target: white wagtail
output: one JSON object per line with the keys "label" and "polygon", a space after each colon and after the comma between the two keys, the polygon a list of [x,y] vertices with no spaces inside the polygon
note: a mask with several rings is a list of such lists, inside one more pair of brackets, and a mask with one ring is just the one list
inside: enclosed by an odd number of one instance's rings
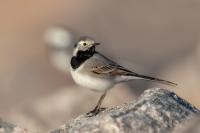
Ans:
{"label": "white wagtail", "polygon": [[101,110],[100,107],[102,102],[106,95],[107,91],[111,88],[116,84],[119,83],[136,79],[141,79],[159,82],[164,84],[176,86],[178,84],[176,84],[172,82],[152,77],[139,74],[129,70],[109,59],[100,53],[95,50],[95,46],[101,44],[96,42],[95,41],[95,40],[90,37],[81,37],[79,41],[75,44],[73,52],[73,55],[71,59],[71,74],[73,78],[73,79],[77,84],[86,88],[88,88],[95,91],[103,92],[103,93],[94,109],[87,114],[94,115],[95,115]]}

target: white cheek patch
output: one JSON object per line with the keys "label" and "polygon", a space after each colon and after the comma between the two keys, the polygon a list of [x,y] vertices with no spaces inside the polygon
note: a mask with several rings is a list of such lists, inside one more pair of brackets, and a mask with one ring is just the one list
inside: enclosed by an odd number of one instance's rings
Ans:
{"label": "white cheek patch", "polygon": [[73,56],[76,56],[78,52],[78,48],[75,48],[73,51]]}

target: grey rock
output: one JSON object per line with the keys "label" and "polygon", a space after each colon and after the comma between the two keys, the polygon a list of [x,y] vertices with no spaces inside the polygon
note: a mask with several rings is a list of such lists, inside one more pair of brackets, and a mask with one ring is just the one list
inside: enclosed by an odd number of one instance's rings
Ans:
{"label": "grey rock", "polygon": [[0,119],[0,133],[32,133],[30,132],[26,129],[25,128],[21,128],[12,124],[6,122]]}
{"label": "grey rock", "polygon": [[176,128],[173,133],[200,133],[200,116],[193,116],[195,117],[190,120],[185,122],[183,122],[185,123],[181,125]]}
{"label": "grey rock", "polygon": [[137,100],[123,105],[118,107],[107,109],[101,112],[97,115],[92,117],[87,117],[86,115],[82,115],[71,121],[71,122],[66,124],[59,128],[49,132],[50,133],[80,133],[78,132],[85,133],[145,133],[169,133],[173,131],[176,126],[180,126],[183,122],[188,120],[192,118],[192,116],[200,114],[200,111],[196,108],[178,96],[174,93],[164,89],[155,88],[151,89],[145,91]]}
{"label": "grey rock", "polygon": [[[60,127],[49,132],[50,133],[177,133],[181,132],[184,133],[188,132],[193,133],[198,133],[200,130],[199,125],[200,127],[200,111],[196,108],[178,96],[174,93],[163,89],[156,88],[147,90],[135,101],[113,108],[105,109],[107,110],[100,112],[97,116],[89,117],[85,115],[80,116],[68,123]],[[12,124],[5,122],[0,119],[0,133],[31,133],[30,131],[24,128],[21,128]]]}

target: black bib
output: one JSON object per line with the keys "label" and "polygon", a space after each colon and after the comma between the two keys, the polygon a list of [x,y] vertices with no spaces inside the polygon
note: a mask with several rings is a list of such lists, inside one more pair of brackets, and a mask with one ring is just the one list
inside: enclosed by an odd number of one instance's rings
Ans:
{"label": "black bib", "polygon": [[95,51],[95,47],[91,47],[89,50],[85,51],[78,51],[77,55],[72,57],[71,60],[71,65],[73,69],[76,69],[88,59],[94,55]]}

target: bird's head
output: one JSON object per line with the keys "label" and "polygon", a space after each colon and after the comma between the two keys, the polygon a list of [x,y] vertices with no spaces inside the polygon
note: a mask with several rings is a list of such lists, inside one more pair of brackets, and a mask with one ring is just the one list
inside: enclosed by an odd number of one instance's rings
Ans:
{"label": "bird's head", "polygon": [[79,40],[74,46],[73,56],[76,56],[78,52],[95,52],[95,47],[96,45],[100,45],[100,43],[95,42],[95,40],[90,37],[89,37],[83,36],[85,37],[81,37]]}

